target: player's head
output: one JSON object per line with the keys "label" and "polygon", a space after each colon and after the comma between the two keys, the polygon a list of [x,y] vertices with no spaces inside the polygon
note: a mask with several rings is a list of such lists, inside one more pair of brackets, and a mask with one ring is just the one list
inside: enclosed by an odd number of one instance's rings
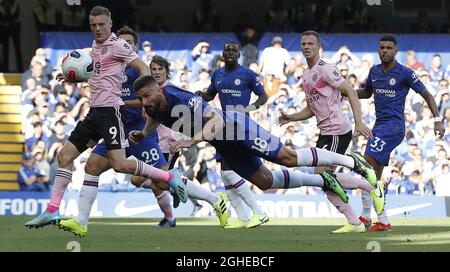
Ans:
{"label": "player's head", "polygon": [[223,52],[222,54],[226,66],[232,66],[237,64],[240,56],[240,45],[236,42],[232,41],[228,41],[224,46]]}
{"label": "player's head", "polygon": [[116,32],[117,36],[123,39],[129,43],[127,44],[130,44],[133,50],[133,51],[137,51],[139,41],[138,40],[138,36],[136,32],[131,28],[128,26],[124,26]]}
{"label": "player's head", "polygon": [[134,88],[141,104],[144,108],[147,114],[153,114],[158,112],[160,108],[161,102],[164,96],[162,93],[158,83],[152,76],[144,75],[135,80],[134,84]]}
{"label": "player's head", "polygon": [[395,59],[396,55],[398,51],[396,38],[393,35],[387,34],[385,35],[384,35],[380,38],[378,51],[379,57],[381,61],[383,64],[387,64],[392,63]]}
{"label": "player's head", "polygon": [[164,58],[158,55],[154,55],[150,64],[150,68],[152,77],[157,81],[160,86],[164,85],[165,82],[171,78],[170,69],[170,64],[167,59]]}
{"label": "player's head", "polygon": [[315,31],[311,30],[310,30],[303,32],[301,35],[301,49],[303,54],[306,59],[312,59],[320,56],[319,53],[321,46],[320,38],[319,34]]}
{"label": "player's head", "polygon": [[105,41],[111,34],[112,23],[110,11],[106,8],[101,6],[96,6],[89,12],[89,22],[92,34],[93,34],[96,42],[101,43]]}

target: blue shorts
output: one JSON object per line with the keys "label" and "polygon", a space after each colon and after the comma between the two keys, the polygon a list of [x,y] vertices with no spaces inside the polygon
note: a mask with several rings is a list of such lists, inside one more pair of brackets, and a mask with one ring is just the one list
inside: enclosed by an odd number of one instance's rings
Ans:
{"label": "blue shorts", "polygon": [[235,123],[236,129],[239,135],[235,135],[236,140],[214,140],[209,142],[216,148],[216,154],[220,153],[220,155],[216,155],[216,159],[221,156],[224,161],[229,165],[229,167],[243,178],[248,180],[260,168],[262,164],[261,158],[274,162],[282,146],[280,139],[267,131],[247,116],[242,114],[238,114],[245,120]]}
{"label": "blue shorts", "polygon": [[381,165],[388,166],[391,152],[402,142],[405,134],[405,130],[404,125],[392,124],[384,124],[375,124],[373,131],[374,138],[370,139],[367,143],[365,154],[369,156],[375,160]]}
{"label": "blue shorts", "polygon": [[[127,157],[133,156],[142,161],[157,168],[160,168],[167,165],[167,163],[161,151],[159,146],[158,135],[156,131],[152,134],[147,136],[140,142],[136,144],[129,142],[130,146],[125,149]],[[107,157],[107,152],[103,141],[96,146],[92,152],[102,156]],[[141,130],[143,126],[137,125],[125,125],[125,131],[126,135],[133,130]]]}

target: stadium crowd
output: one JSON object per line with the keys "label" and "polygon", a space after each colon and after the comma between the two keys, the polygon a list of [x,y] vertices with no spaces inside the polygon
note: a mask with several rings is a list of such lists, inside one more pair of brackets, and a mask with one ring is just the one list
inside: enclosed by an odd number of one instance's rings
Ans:
{"label": "stadium crowd", "polygon": [[[77,84],[68,83],[60,84],[55,79],[55,75],[61,71],[61,63],[55,64],[49,62],[43,49],[39,48],[22,77],[23,130],[25,135],[25,152],[23,158],[23,167],[17,175],[22,190],[49,190],[56,171],[56,155],[79,120],[85,117],[89,109],[88,101],[90,93],[89,84],[85,82]],[[407,130],[403,143],[393,152],[389,166],[384,170],[383,179],[387,184],[388,193],[395,194],[438,195],[450,195],[449,151],[450,135],[448,130],[450,118],[450,64],[442,63],[439,54],[434,55],[431,63],[423,63],[417,59],[414,51],[410,50],[406,54],[407,62],[403,64],[414,70],[435,98],[447,133],[442,140],[434,137],[432,113],[417,93],[411,91],[406,99],[405,118]],[[259,75],[269,99],[265,106],[251,113],[251,117],[266,129],[281,138],[283,143],[294,148],[314,146],[319,134],[314,117],[302,122],[296,122],[280,127],[277,122],[280,111],[291,113],[300,111],[306,104],[305,95],[302,89],[302,75],[307,67],[301,54],[291,55],[283,46],[283,39],[278,36],[273,37],[272,45],[264,49],[258,59],[258,48],[252,42],[252,33],[247,33],[239,38],[243,47],[243,65],[247,66]],[[214,70],[224,65],[223,57],[210,54],[208,41],[202,40],[192,50],[192,65],[188,66],[185,59],[171,60],[172,83],[193,92],[207,89],[210,83],[210,76]],[[214,159],[215,149],[206,143],[201,143],[182,152],[178,162],[178,168],[212,190],[223,190],[219,166]],[[369,70],[378,60],[376,53],[366,54],[359,58],[351,52],[351,48],[343,45],[331,58],[323,60],[336,64],[340,72],[356,89],[364,86]],[[123,174],[117,174],[110,170],[101,176],[100,185],[101,190],[136,190],[129,182],[129,177]],[[73,175],[73,182],[69,188],[77,190],[81,189],[83,178],[83,168],[90,151],[88,149],[75,163],[76,170]],[[373,98],[361,100],[364,119],[369,128],[373,126],[375,119]],[[273,190],[268,192],[296,194],[322,194],[319,191],[306,186],[295,190]],[[142,46],[142,59],[149,63],[154,55],[150,41],[143,41]],[[350,145],[352,150],[364,151],[367,140],[355,136]],[[342,111],[352,119],[349,102],[344,101]],[[297,170],[313,173],[311,168],[303,167]],[[277,168],[271,162],[265,162],[270,170]],[[220,107],[217,97],[212,102],[216,107]],[[255,185],[252,190],[258,191]]]}

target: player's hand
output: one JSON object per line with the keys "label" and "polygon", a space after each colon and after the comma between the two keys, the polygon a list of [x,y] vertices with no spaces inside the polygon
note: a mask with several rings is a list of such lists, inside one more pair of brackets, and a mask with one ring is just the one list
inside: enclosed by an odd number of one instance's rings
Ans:
{"label": "player's hand", "polygon": [[374,138],[373,137],[373,135],[371,129],[368,128],[365,124],[361,122],[357,122],[355,126],[356,132],[358,134],[363,136],[368,139]]}
{"label": "player's hand", "polygon": [[96,146],[97,145],[97,141],[92,140],[88,140],[90,141],[85,145],[89,148],[92,148]]}
{"label": "player's hand", "polygon": [[193,140],[181,140],[179,141],[171,142],[169,143],[170,149],[170,153],[175,153],[179,151],[182,148],[190,147],[194,142]]}
{"label": "player's hand", "polygon": [[445,129],[442,124],[442,122],[436,122],[435,121],[434,126],[435,135],[439,137],[440,138],[442,138],[443,137],[445,133]]}
{"label": "player's hand", "polygon": [[72,81],[66,78],[62,73],[58,73],[56,76],[56,80],[59,82],[64,83],[66,82],[71,83],[77,83],[74,81]]}
{"label": "player's hand", "polygon": [[141,141],[145,138],[145,135],[141,132],[143,131],[134,130],[130,132],[129,133],[129,139],[132,143],[136,144]]}
{"label": "player's hand", "polygon": [[289,116],[289,115],[282,111],[280,111],[279,122],[281,126],[286,124],[290,122],[291,122],[291,120]]}

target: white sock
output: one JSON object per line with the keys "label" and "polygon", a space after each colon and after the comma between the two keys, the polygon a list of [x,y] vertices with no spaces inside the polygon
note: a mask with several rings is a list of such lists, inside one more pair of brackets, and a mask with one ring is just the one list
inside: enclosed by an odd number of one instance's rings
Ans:
{"label": "white sock", "polygon": [[83,225],[87,225],[88,223],[90,213],[94,202],[97,196],[99,176],[94,176],[87,174],[85,174],[84,182],[79,195],[79,201],[78,205],[79,209],[79,213],[76,219]]}
{"label": "white sock", "polygon": [[170,199],[170,193],[163,191],[161,195],[157,196],[155,195],[158,204],[161,210],[164,214],[165,218],[170,221],[173,221],[174,219],[173,212]]}
{"label": "white sock", "polygon": [[365,218],[370,220],[371,218],[371,211],[373,203],[372,204],[372,199],[369,192],[363,191],[362,192],[362,197],[361,195],[363,208],[362,211],[361,216],[363,216]]}
{"label": "white sock", "polygon": [[234,209],[236,212],[238,219],[242,221],[248,221],[250,218],[246,210],[245,205],[243,201],[239,196],[237,192],[237,190],[234,190],[233,175],[232,176],[233,171],[221,171],[221,174],[222,180],[225,186],[226,193],[231,205]]}
{"label": "white sock", "polygon": [[390,223],[386,213],[386,209],[385,208],[382,214],[378,216],[378,221],[384,224],[388,224]]}
{"label": "white sock", "polygon": [[294,150],[297,154],[297,166],[320,166],[337,165],[344,166],[353,170],[354,166],[354,159],[349,156],[343,155],[333,152],[327,150],[314,147],[309,148],[305,148]]}
{"label": "white sock", "polygon": [[273,182],[271,188],[283,188],[285,189],[290,188],[294,188],[304,186],[308,186],[323,187],[323,180],[321,176],[317,174],[306,174],[299,171],[295,171],[288,169],[278,170],[272,172]]}
{"label": "white sock", "polygon": [[183,179],[186,179],[186,188],[189,196],[193,198],[198,200],[202,200],[206,201],[212,205],[218,200],[218,197],[213,193],[203,187],[199,184],[195,183],[187,178],[183,177]]}
{"label": "white sock", "polygon": [[232,192],[233,191],[235,191],[238,195],[247,205],[252,210],[253,214],[261,215],[265,213],[264,212],[257,203],[254,197],[254,194],[246,182],[246,180],[239,176],[236,172],[232,171],[223,171],[223,176],[227,176],[228,180],[230,180],[233,186]]}

